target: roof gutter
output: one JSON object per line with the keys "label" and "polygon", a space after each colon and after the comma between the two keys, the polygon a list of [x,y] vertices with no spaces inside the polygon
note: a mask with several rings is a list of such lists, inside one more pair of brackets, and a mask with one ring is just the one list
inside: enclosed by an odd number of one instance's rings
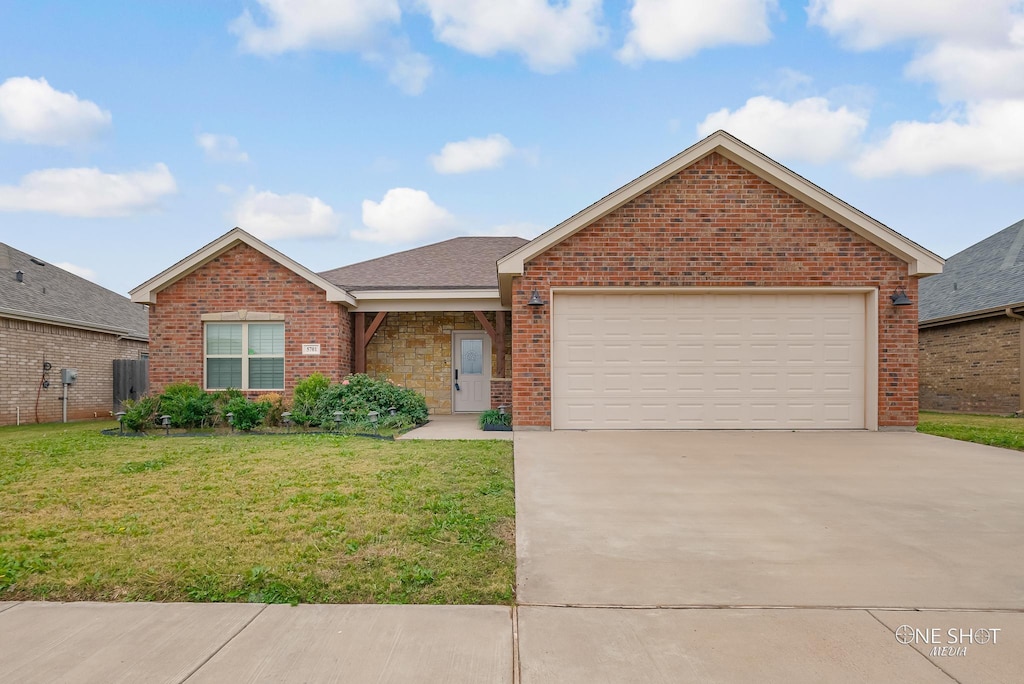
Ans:
{"label": "roof gutter", "polygon": [[919,322],[919,329],[934,327],[1006,315],[1013,318],[1017,317],[1013,310],[1019,308],[1024,308],[1024,302],[1018,302],[1009,305],[1005,305],[958,314]]}
{"label": "roof gutter", "polygon": [[148,341],[148,337],[140,337],[133,331],[127,329],[102,326],[84,321],[53,316],[43,316],[24,311],[0,308],[0,316],[24,321],[47,324],[51,324],[102,333],[116,335],[120,337],[144,341]]}

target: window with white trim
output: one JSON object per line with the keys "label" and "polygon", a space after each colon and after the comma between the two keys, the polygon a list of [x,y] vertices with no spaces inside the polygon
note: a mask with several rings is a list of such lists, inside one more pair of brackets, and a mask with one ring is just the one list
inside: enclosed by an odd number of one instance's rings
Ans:
{"label": "window with white trim", "polygon": [[234,323],[211,323],[205,323],[205,377],[206,389],[284,390],[284,323]]}

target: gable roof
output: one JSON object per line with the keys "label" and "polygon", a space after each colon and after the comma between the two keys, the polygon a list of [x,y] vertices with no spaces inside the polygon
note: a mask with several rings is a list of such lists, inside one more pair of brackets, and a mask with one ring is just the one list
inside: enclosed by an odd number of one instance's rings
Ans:
{"label": "gable roof", "polygon": [[515,237],[458,237],[429,245],[322,272],[321,276],[338,286],[350,291],[387,290],[401,290],[498,289],[496,263],[498,259],[527,243],[526,239]]}
{"label": "gable roof", "polygon": [[232,248],[239,244],[245,244],[259,252],[325,291],[327,301],[354,304],[355,300],[349,293],[303,266],[241,229],[236,227],[131,291],[131,301],[156,305],[159,291],[167,287]]}
{"label": "gable roof", "polygon": [[839,199],[722,130],[714,133],[655,168],[627,184],[499,260],[498,270],[503,302],[508,303],[511,295],[511,278],[524,272],[525,263],[705,157],[716,152],[831,218],[847,228],[905,261],[912,276],[923,276],[942,272],[943,259]]}
{"label": "gable roof", "polygon": [[923,323],[943,319],[953,319],[993,311],[1000,312],[1007,307],[1018,307],[1024,304],[1024,220],[1021,220],[949,258],[943,273],[923,280],[919,287],[919,321]]}
{"label": "gable roof", "polygon": [[[70,327],[100,331],[140,340],[148,340],[148,312],[144,306],[132,303],[129,299],[60,268],[0,242],[0,316],[52,323]],[[17,282],[16,271],[23,272],[23,282]]]}

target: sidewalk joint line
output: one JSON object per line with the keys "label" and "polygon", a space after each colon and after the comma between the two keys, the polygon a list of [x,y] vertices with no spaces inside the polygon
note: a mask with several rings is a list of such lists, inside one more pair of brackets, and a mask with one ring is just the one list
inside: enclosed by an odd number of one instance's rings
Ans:
{"label": "sidewalk joint line", "polygon": [[16,601],[5,607],[0,608],[0,613],[5,612],[22,604],[25,601]]}
{"label": "sidewalk joint line", "polygon": [[[910,644],[913,651],[922,657],[930,664],[949,678],[949,679],[957,684],[962,684],[959,680],[948,672],[924,653],[924,652],[917,648],[915,644]],[[878,618],[871,610],[866,610],[867,613],[888,631],[892,631],[892,629]]]}
{"label": "sidewalk joint line", "polygon": [[512,636],[513,658],[513,684],[521,684],[521,670],[519,640],[518,619],[518,607],[514,602],[511,607],[512,615]]}
{"label": "sidewalk joint line", "polygon": [[178,684],[184,684],[190,679],[229,644],[255,621],[270,604],[263,604],[261,608],[233,634],[229,638],[185,676]]}

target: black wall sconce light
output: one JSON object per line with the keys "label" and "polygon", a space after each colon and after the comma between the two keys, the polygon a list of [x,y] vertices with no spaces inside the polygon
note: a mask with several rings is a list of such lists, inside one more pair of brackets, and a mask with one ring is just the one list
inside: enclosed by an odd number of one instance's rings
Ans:
{"label": "black wall sconce light", "polygon": [[912,304],[912,302],[907,295],[905,288],[899,287],[890,296],[893,306],[908,306]]}
{"label": "black wall sconce light", "polygon": [[531,297],[528,303],[529,306],[543,306],[545,302],[541,298],[539,292],[535,289],[532,293]]}

